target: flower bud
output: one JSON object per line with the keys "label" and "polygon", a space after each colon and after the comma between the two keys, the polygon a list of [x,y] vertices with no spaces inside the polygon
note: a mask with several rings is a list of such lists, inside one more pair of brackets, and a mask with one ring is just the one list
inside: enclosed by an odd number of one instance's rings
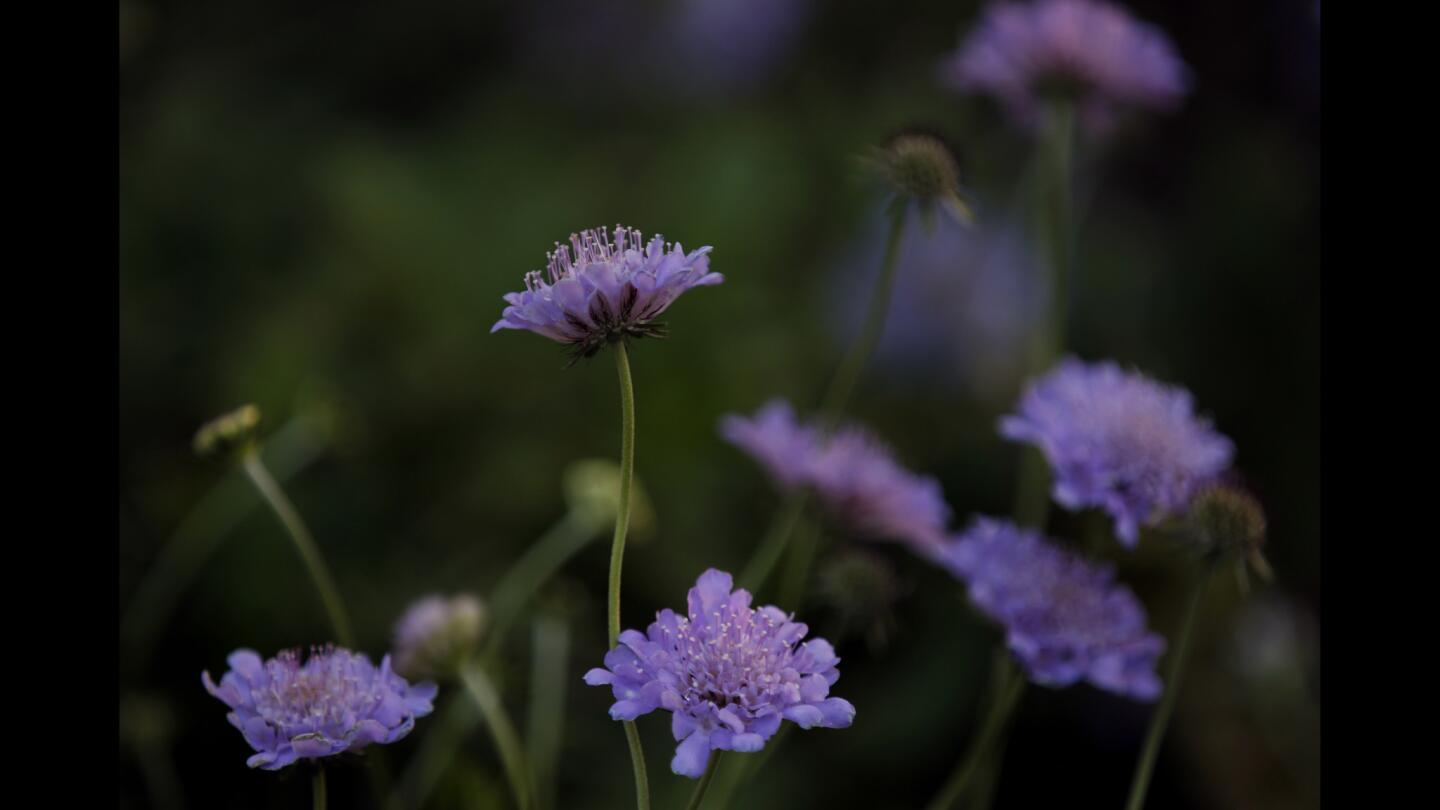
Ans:
{"label": "flower bud", "polygon": [[[571,464],[563,474],[563,486],[566,503],[574,516],[599,531],[616,520],[620,485],[620,467],[613,462],[603,459],[584,459]],[[642,536],[651,531],[655,523],[654,512],[638,477],[632,480],[631,495],[630,528],[634,533]]]}
{"label": "flower bud", "polygon": [[247,404],[217,417],[203,425],[196,433],[193,442],[194,451],[201,456],[221,455],[252,447],[257,439],[261,415],[259,410],[254,404]]}
{"label": "flower bud", "polygon": [[875,163],[879,174],[891,187],[900,206],[911,200],[917,203],[926,228],[933,227],[935,206],[940,206],[961,222],[968,223],[974,220],[970,209],[961,194],[958,164],[951,150],[938,138],[927,134],[909,133],[893,137],[875,157]]}
{"label": "flower bud", "polygon": [[1265,538],[1266,520],[1262,507],[1250,493],[1234,485],[1219,484],[1210,486],[1197,493],[1191,503],[1188,518],[1191,530],[1199,541],[1202,549],[1211,554],[1237,558],[1248,562],[1263,579],[1270,579],[1270,570],[1261,553]]}
{"label": "flower bud", "polygon": [[486,624],[487,612],[483,603],[472,594],[460,594],[448,599],[438,595],[427,596],[412,604],[396,624],[393,657],[395,671],[409,679],[447,676],[456,672],[461,664],[479,644]]}

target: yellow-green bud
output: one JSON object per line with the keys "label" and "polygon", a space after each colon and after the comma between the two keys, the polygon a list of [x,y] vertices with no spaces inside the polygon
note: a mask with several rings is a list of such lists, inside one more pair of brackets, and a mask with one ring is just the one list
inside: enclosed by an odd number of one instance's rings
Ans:
{"label": "yellow-green bud", "polygon": [[[585,459],[570,464],[563,476],[563,488],[566,502],[575,518],[594,526],[597,531],[616,521],[620,484],[620,467],[613,462],[603,459]],[[654,513],[646,493],[637,477],[632,481],[631,494],[630,530],[642,537],[652,530],[655,522]]]}
{"label": "yellow-green bud", "polygon": [[260,410],[253,404],[247,404],[213,419],[202,426],[195,435],[193,445],[195,452],[202,456],[218,454],[226,454],[253,446],[257,438],[257,433],[261,418]]}

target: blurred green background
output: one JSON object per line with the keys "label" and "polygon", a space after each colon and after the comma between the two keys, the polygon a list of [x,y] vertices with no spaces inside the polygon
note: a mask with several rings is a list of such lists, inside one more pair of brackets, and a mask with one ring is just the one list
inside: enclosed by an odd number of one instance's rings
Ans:
{"label": "blurred green background", "polygon": [[[332,565],[366,651],[378,657],[402,608],[425,592],[488,591],[524,549],[566,511],[560,480],[571,461],[618,453],[618,393],[606,357],[567,368],[561,347],[529,333],[488,334],[510,292],[556,241],[579,229],[623,222],[696,247],[708,244],[726,284],[685,295],[667,314],[673,338],[634,346],[639,475],[655,507],[655,528],[626,555],[624,625],[642,627],[659,607],[676,606],[704,567],[742,568],[779,502],[755,464],[716,436],[717,417],[782,395],[811,410],[854,331],[853,296],[877,271],[880,191],[863,178],[857,158],[898,130],[923,125],[953,142],[983,226],[1019,221],[1031,145],[989,101],[944,92],[934,70],[978,11],[977,2],[613,2],[127,2],[120,3],[119,795],[121,807],[306,807],[304,776],[247,771],[245,745],[198,679],[238,646],[274,651],[327,639],[325,613],[281,528],[227,465],[195,459],[189,440],[202,421],[247,401],[263,409],[270,458]],[[1088,360],[1110,357],[1186,387],[1239,448],[1237,464],[1267,508],[1276,584],[1245,597],[1228,581],[1215,591],[1150,797],[1152,808],[1310,808],[1319,804],[1319,19],[1311,2],[1127,3],[1137,17],[1165,27],[1193,72],[1194,90],[1177,114],[1137,120],[1107,140],[1085,142],[1080,163],[1081,232],[1070,349]],[[865,547],[892,585],[863,616],[844,614],[817,585],[798,611],[844,658],[836,691],[859,709],[853,729],[793,734],[742,794],[741,807],[916,807],[932,796],[972,734],[994,637],[947,575],[889,546]],[[938,477],[957,518],[1009,511],[1019,451],[994,433],[1023,379],[997,333],[967,326],[976,309],[963,284],[917,341],[896,330],[860,386],[850,412],[887,439],[910,468]],[[533,694],[528,627],[515,634],[500,665],[507,705],[522,724],[532,700],[560,700],[566,718],[558,786],[559,807],[626,807],[633,800],[623,734],[606,716],[610,695],[579,680],[604,655],[604,541],[577,556],[541,600],[570,630],[565,692]],[[1026,694],[998,791],[998,806],[1120,806],[1149,708],[1079,686]],[[510,801],[489,737],[474,731],[440,777],[432,807],[505,807]],[[1184,599],[1179,557],[1154,543],[1128,555],[1110,543],[1107,553],[1146,603],[1157,631],[1172,634]],[[668,773],[668,719],[641,718],[657,807],[682,802],[692,784]],[[375,807],[365,770],[353,765],[331,778],[333,807]],[[167,593],[145,592],[147,629],[135,630],[137,598],[160,563],[184,574]],[[397,779],[428,734],[425,721],[383,755]],[[904,256],[941,267],[948,253],[913,231]],[[1086,515],[1058,517],[1051,528],[1073,536],[1094,524]],[[921,321],[898,296],[891,326]],[[819,569],[846,558],[834,544]]]}

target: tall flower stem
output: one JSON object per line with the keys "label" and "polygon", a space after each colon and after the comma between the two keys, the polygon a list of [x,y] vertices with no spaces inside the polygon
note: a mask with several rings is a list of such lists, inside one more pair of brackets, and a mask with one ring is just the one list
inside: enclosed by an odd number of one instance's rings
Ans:
{"label": "tall flower stem", "polygon": [[1026,682],[1023,673],[1013,672],[1013,664],[1001,670],[1002,677],[998,678],[989,710],[978,736],[943,787],[928,806],[928,810],[945,810],[951,807],[965,792],[981,769],[997,756],[992,750],[1003,735],[1004,730],[1023,693]]}
{"label": "tall flower stem", "polygon": [[532,795],[523,751],[519,737],[492,683],[482,668],[471,663],[461,667],[460,674],[463,685],[479,710],[490,731],[499,753],[512,791],[521,810],[530,810]]}
{"label": "tall flower stem", "polygon": [[[620,631],[621,580],[624,550],[630,515],[632,482],[634,473],[635,413],[633,385],[626,346],[623,340],[613,344],[621,395],[622,425],[620,492],[610,562],[608,588],[608,627],[609,647],[615,647]],[[633,721],[623,721],[629,747],[636,788],[636,798],[638,810],[648,810],[650,804],[648,782],[643,750],[637,729]]]}
{"label": "tall flower stem", "polygon": [[1142,810],[1153,768],[1171,715],[1177,701],[1181,679],[1204,596],[1213,575],[1214,565],[1207,565],[1194,585],[1181,632],[1176,641],[1166,672],[1164,692],[1159,706],[1151,721],[1142,753],[1135,770],[1125,810]]}
{"label": "tall flower stem", "polygon": [[[1061,99],[1051,105],[1049,127],[1041,147],[1038,181],[1038,230],[1042,255],[1049,271],[1049,309],[1043,329],[1032,351],[1030,372],[1039,373],[1053,365],[1064,350],[1069,310],[1069,291],[1072,284],[1075,243],[1073,168],[1075,144],[1074,106],[1072,101]],[[1049,471],[1040,450],[1028,447],[1023,452],[1020,471],[1020,485],[1017,490],[1015,513],[1020,525],[1042,528],[1048,506]]]}
{"label": "tall flower stem", "polygon": [[686,810],[699,810],[712,780],[713,780],[721,758],[721,750],[711,750],[707,766],[686,806]]}
{"label": "tall flower stem", "polygon": [[481,658],[491,660],[497,654],[514,622],[519,618],[528,602],[561,567],[588,544],[597,532],[592,524],[572,511],[568,513],[531,545],[525,553],[502,577],[495,587],[490,601],[492,618]]}
{"label": "tall flower stem", "polygon": [[327,804],[327,788],[326,777],[324,767],[317,765],[312,781],[312,802],[313,810],[326,810]]}
{"label": "tall flower stem", "polygon": [[742,571],[739,581],[742,586],[754,593],[765,583],[782,557],[788,541],[803,513],[808,499],[808,491],[798,487],[787,496],[760,545]]}
{"label": "tall flower stem", "polygon": [[314,539],[295,508],[263,463],[258,450],[251,449],[244,452],[242,462],[244,471],[275,513],[291,537],[319,593],[340,644],[353,649],[355,642],[349,619],[332,576]]}

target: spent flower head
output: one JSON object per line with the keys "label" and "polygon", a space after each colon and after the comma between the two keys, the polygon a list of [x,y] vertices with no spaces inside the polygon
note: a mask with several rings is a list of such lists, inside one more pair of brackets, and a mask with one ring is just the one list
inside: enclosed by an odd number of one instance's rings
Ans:
{"label": "spent flower head", "polygon": [[205,456],[226,454],[252,447],[257,439],[261,415],[259,408],[252,404],[247,404],[216,417],[203,425],[194,436],[193,447],[197,455]]}
{"label": "spent flower head", "polygon": [[830,515],[849,530],[871,537],[905,542],[924,552],[936,548],[942,542],[951,513],[937,480],[910,472],[898,464],[890,447],[857,425],[843,425],[827,436],[818,424],[799,422],[790,403],[776,399],[766,404],[752,418],[730,413],[720,419],[720,435],[749,454],[762,465],[782,490],[810,487]]}
{"label": "spent flower head", "polygon": [[1083,121],[1098,130],[1110,125],[1118,111],[1125,108],[1169,110],[1178,106],[1187,89],[1187,69],[1162,29],[1136,20],[1125,9],[1103,0],[1037,0],[1028,3],[1000,2],[990,6],[956,52],[942,63],[942,80],[956,90],[989,94],[999,100],[1023,126],[1038,124],[1049,100],[1066,97],[1075,103]]}
{"label": "spent flower head", "polygon": [[250,767],[276,771],[300,759],[315,759],[358,750],[371,743],[392,743],[409,734],[417,718],[432,713],[436,684],[428,682],[413,684],[391,670],[391,659],[387,654],[377,669],[367,656],[336,647],[313,648],[305,660],[299,650],[283,651],[267,661],[248,648],[234,651],[227,660],[230,668],[216,685],[207,671],[201,675],[205,689],[232,709],[227,717],[256,752],[246,761]]}
{"label": "spent flower head", "polygon": [[1195,414],[1191,395],[1183,389],[1158,382],[1108,361],[1089,365],[1068,357],[1049,373],[1027,385],[1017,413],[1002,418],[999,431],[1005,437],[1037,446],[1044,454],[1054,473],[1053,497],[1069,510],[1098,506],[1113,517],[1117,535],[1128,548],[1138,543],[1139,527],[1154,525],[1167,516],[1185,511],[1194,493],[1229,468],[1234,449],[1230,440],[1213,429],[1210,422]]}
{"label": "spent flower head", "polygon": [[828,696],[830,687],[839,679],[838,660],[831,645],[820,637],[804,641],[809,628],[775,606],[750,608],[751,596],[745,589],[733,589],[732,575],[712,568],[702,573],[688,595],[687,613],[682,616],[669,609],[660,611],[646,633],[628,629],[619,635],[619,644],[605,656],[605,667],[592,669],[583,677],[589,686],[610,685],[616,701],[609,711],[614,720],[630,720],[661,708],[672,713],[672,734],[679,744],[671,764],[672,772],[695,779],[704,773],[711,750],[759,752],[785,719],[803,727],[845,728],[851,725],[856,710],[846,699]]}
{"label": "spent flower head", "polygon": [[1161,682],[1155,672],[1156,661],[1166,646],[1162,637],[1147,631],[1145,609],[1129,589],[1114,581],[1112,570],[1059,547],[1033,530],[1023,529],[1007,521],[977,517],[966,531],[950,542],[939,560],[967,586],[971,602],[1005,629],[1006,644],[1035,683],[1059,688],[1084,680],[1104,690],[1142,700],[1153,700],[1161,693]]}
{"label": "spent flower head", "polygon": [[933,230],[936,208],[943,209],[958,221],[968,224],[973,221],[973,215],[961,192],[959,165],[951,149],[937,136],[915,132],[895,136],[882,148],[876,151],[871,161],[877,174],[889,185],[894,196],[894,204],[901,206],[913,201],[927,230]]}
{"label": "spent flower head", "polygon": [[479,598],[471,594],[460,594],[449,598],[438,595],[429,595],[414,602],[397,622],[394,633],[394,661],[396,671],[406,678],[429,677],[446,677],[454,674],[465,659],[477,646],[482,636],[487,619],[486,608]]}
{"label": "spent flower head", "polygon": [[722,275],[709,272],[709,246],[686,253],[678,243],[671,245],[660,234],[646,242],[639,230],[616,225],[612,232],[599,228],[570,235],[569,246],[556,243],[554,252],[549,253],[547,270],[526,273],[524,291],[504,295],[507,306],[491,331],[503,329],[525,329],[571,346],[575,358],[592,356],[607,344],[631,338],[664,337],[665,325],[655,320],[677,298],[692,287],[721,284]]}
{"label": "spent flower head", "polygon": [[1263,554],[1266,531],[1266,519],[1264,511],[1257,499],[1242,487],[1228,483],[1219,483],[1205,486],[1193,498],[1185,521],[1200,550],[1216,559],[1235,560],[1242,584],[1249,581],[1244,577],[1247,564],[1265,581],[1272,580],[1273,574]]}

